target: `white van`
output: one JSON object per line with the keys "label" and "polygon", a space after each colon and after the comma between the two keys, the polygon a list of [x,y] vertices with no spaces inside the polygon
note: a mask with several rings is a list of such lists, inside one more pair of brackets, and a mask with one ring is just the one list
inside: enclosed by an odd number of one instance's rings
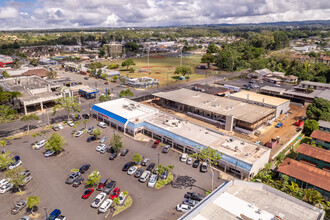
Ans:
{"label": "white van", "polygon": [[188,154],[184,153],[181,155],[180,161],[182,162],[186,162],[188,157]]}
{"label": "white van", "polygon": [[139,180],[139,181],[144,183],[145,182],[146,182],[149,177],[151,173],[150,171],[144,171],[141,176]]}
{"label": "white van", "polygon": [[97,125],[102,128],[106,128],[106,123],[102,122],[99,122]]}

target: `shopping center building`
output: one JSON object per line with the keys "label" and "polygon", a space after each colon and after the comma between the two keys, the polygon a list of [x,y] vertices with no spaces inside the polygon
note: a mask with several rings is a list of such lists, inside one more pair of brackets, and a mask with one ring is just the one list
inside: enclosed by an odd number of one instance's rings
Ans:
{"label": "shopping center building", "polygon": [[91,109],[92,116],[118,130],[134,137],[140,133],[145,135],[188,153],[198,152],[203,148],[210,147],[222,153],[222,158],[219,162],[219,168],[226,172],[234,173],[242,179],[246,178],[249,179],[259,172],[269,160],[270,150],[262,146],[234,137],[222,133],[167,114],[157,109],[128,99],[123,98],[106,102],[95,104]]}

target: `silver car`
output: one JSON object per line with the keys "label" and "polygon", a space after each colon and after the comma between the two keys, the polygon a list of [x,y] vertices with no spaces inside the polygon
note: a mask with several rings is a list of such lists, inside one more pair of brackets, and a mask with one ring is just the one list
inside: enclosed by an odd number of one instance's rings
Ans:
{"label": "silver car", "polygon": [[189,165],[191,165],[193,161],[193,158],[192,157],[188,157],[187,161],[185,162]]}
{"label": "silver car", "polygon": [[108,139],[107,136],[103,136],[100,140],[100,143],[103,143]]}

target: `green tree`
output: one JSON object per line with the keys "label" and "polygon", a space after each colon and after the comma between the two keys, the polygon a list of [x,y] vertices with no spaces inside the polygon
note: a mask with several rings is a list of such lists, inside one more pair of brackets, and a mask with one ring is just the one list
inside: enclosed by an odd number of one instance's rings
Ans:
{"label": "green tree", "polygon": [[208,47],[206,51],[206,53],[218,53],[220,51],[218,47],[214,44],[211,43]]}
{"label": "green tree", "polygon": [[112,79],[113,82],[116,82],[118,78],[118,76],[113,76]]}
{"label": "green tree", "polygon": [[110,141],[110,144],[115,152],[121,152],[119,151],[123,148],[122,137],[120,135],[116,134],[115,133]]}
{"label": "green tree", "polygon": [[128,59],[122,62],[121,66],[124,67],[126,66],[127,67],[127,71],[129,67],[133,65],[136,65],[134,61],[132,60],[134,59],[129,58],[131,59]]}
{"label": "green tree", "polygon": [[129,89],[125,90],[120,91],[119,97],[123,98],[122,97],[134,96],[133,92]]}
{"label": "green tree", "polygon": [[56,154],[62,151],[64,147],[65,143],[65,139],[59,133],[53,132],[51,136],[50,137],[46,142],[45,147],[48,151],[49,150],[55,151]]}
{"label": "green tree", "polygon": [[303,130],[304,131],[302,131],[305,135],[310,136],[314,130],[318,130],[319,128],[318,122],[315,120],[311,119],[307,119],[304,123]]}
{"label": "green tree", "polygon": [[104,51],[106,50],[102,49],[99,51],[99,56],[102,57],[104,57],[106,52]]}
{"label": "green tree", "polygon": [[110,101],[111,100],[111,96],[107,94],[105,95],[101,95],[99,98],[99,102],[103,102]]}
{"label": "green tree", "polygon": [[116,210],[118,206],[119,202],[120,201],[118,197],[116,198],[114,198],[112,204],[114,208],[114,210]]}
{"label": "green tree", "polygon": [[7,152],[6,152],[2,154],[0,154],[0,166],[1,170],[7,169],[9,165],[13,162],[11,154],[8,150]]}
{"label": "green tree", "polygon": [[36,138],[41,135],[41,134],[37,132],[37,133],[32,134],[33,139],[34,137],[34,139],[36,143]]}
{"label": "green tree", "polygon": [[34,211],[35,207],[37,207],[38,206],[40,202],[39,197],[35,196],[30,196],[29,198],[28,196],[27,203],[27,207],[31,209],[32,214],[34,215]]}
{"label": "green tree", "polygon": [[214,185],[213,182],[214,174],[213,170],[211,166],[212,165],[216,166],[220,160],[222,155],[222,154],[217,151],[218,150],[213,149],[210,147],[205,147],[207,148],[203,148],[198,152],[200,153],[195,153],[191,154],[192,157],[197,158],[201,160],[206,162],[211,171],[212,175],[212,192],[214,188],[213,185]]}
{"label": "green tree", "polygon": [[34,121],[39,120],[39,117],[35,114],[28,114],[30,115],[26,115],[22,116],[20,120],[24,122],[27,122],[28,128],[28,132],[30,128],[30,121]]}
{"label": "green tree", "polygon": [[99,171],[93,171],[88,177],[87,181],[86,182],[86,186],[91,187],[96,187],[100,181],[101,177],[99,174]]}
{"label": "green tree", "polygon": [[309,119],[321,120],[330,121],[330,101],[327,100],[322,98],[315,98],[312,103],[309,105],[308,106],[306,110],[306,114]]}
{"label": "green tree", "polygon": [[63,98],[56,99],[55,102],[56,104],[53,109],[53,115],[55,115],[57,111],[63,108],[67,113],[67,120],[69,120],[70,113],[73,112],[80,112],[80,105],[77,101],[75,97],[61,97]]}
{"label": "green tree", "polygon": [[30,61],[30,65],[32,65],[36,67],[37,65],[38,67],[39,61],[38,59],[31,59]]}
{"label": "green tree", "polygon": [[4,78],[10,78],[10,75],[5,71],[4,71],[1,73]]}
{"label": "green tree", "polygon": [[207,53],[203,55],[201,59],[202,64],[203,63],[207,63],[208,67],[209,68],[210,68],[210,64],[215,62],[216,61],[216,57],[213,55],[209,53]]}
{"label": "green tree", "polygon": [[20,186],[23,186],[25,182],[24,181],[26,177],[27,176],[20,174],[26,170],[22,167],[17,167],[17,168],[10,170],[9,169],[6,173],[6,178],[8,178],[10,179],[10,183],[12,183],[14,188],[16,188],[20,191],[21,191]]}
{"label": "green tree", "polygon": [[101,135],[101,130],[99,128],[95,128],[97,129],[94,129],[92,133],[96,138]]}
{"label": "green tree", "polygon": [[304,198],[303,196],[304,201],[305,201],[313,205],[321,204],[321,203],[323,200],[323,198],[320,192],[319,192],[314,189],[305,189],[304,192]]}
{"label": "green tree", "polygon": [[169,165],[165,166],[161,164],[158,164],[156,168],[156,173],[158,177],[160,177],[162,173],[167,172],[172,172],[174,168],[174,165]]}
{"label": "green tree", "polygon": [[118,69],[119,68],[119,64],[110,64],[108,67],[108,69]]}
{"label": "green tree", "polygon": [[1,151],[5,152],[5,146],[7,145],[7,141],[5,139],[1,139],[3,140],[0,140],[0,146],[4,149]]}
{"label": "green tree", "polygon": [[132,53],[136,53],[138,52],[140,47],[137,43],[133,42],[127,42],[125,45],[125,51],[128,52]]}
{"label": "green tree", "polygon": [[174,73],[180,75],[184,76],[188,74],[188,75],[191,74],[192,74],[192,69],[190,67],[186,66],[182,65],[184,66],[181,66],[177,67]]}
{"label": "green tree", "polygon": [[84,125],[84,126],[86,130],[86,125],[89,120],[88,119],[84,119],[82,122]]}
{"label": "green tree", "polygon": [[6,105],[0,105],[0,123],[4,123],[9,122],[15,120],[18,116],[17,111],[13,109],[11,108],[13,107]]}
{"label": "green tree", "polygon": [[140,154],[136,153],[132,156],[132,161],[136,163],[137,164],[141,162],[142,162],[143,158]]}
{"label": "green tree", "polygon": [[135,72],[135,68],[131,67],[130,69],[129,67],[129,73],[134,73]]}
{"label": "green tree", "polygon": [[224,49],[219,52],[217,57],[216,64],[217,67],[222,70],[230,71],[234,71],[235,69],[236,57],[233,52],[232,50],[227,47],[224,48]]}

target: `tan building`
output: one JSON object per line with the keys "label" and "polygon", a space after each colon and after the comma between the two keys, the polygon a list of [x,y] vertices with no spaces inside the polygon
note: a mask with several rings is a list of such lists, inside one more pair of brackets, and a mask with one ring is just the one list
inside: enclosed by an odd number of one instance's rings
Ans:
{"label": "tan building", "polygon": [[104,43],[103,48],[105,51],[107,56],[110,57],[116,58],[121,56],[122,54],[122,45],[120,44],[113,43],[111,44],[105,44]]}

